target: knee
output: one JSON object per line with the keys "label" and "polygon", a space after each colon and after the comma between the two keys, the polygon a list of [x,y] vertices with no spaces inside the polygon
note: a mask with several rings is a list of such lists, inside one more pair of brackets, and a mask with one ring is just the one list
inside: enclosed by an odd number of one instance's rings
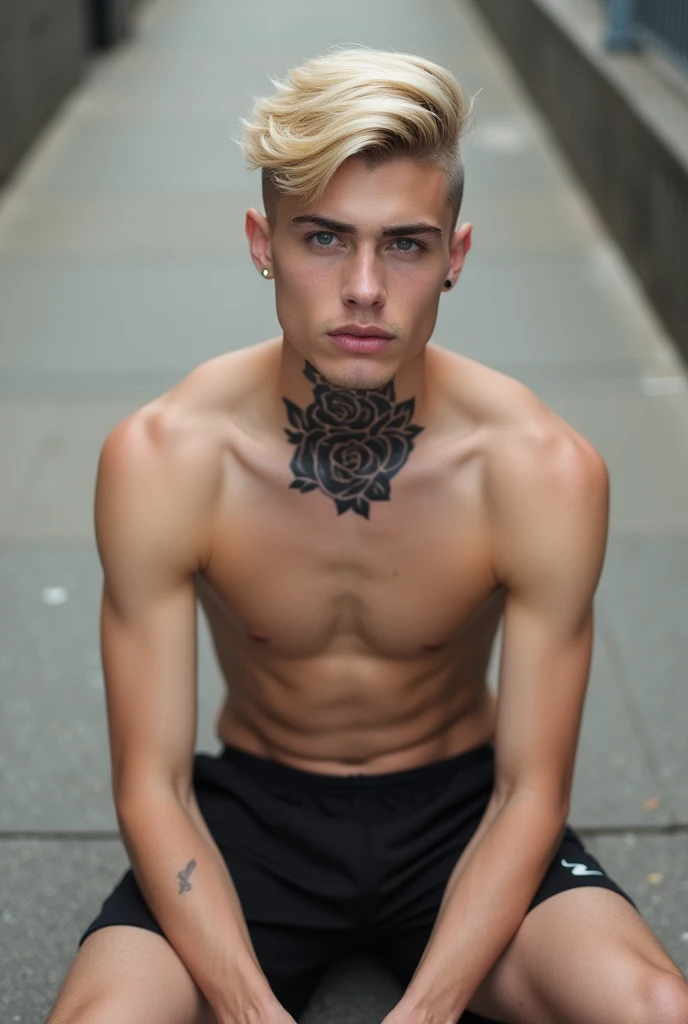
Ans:
{"label": "knee", "polygon": [[134,1020],[139,1020],[131,1013],[127,1013],[126,1009],[114,994],[105,994],[82,999],[58,999],[51,1012],[44,1024],[126,1024],[134,1024]]}
{"label": "knee", "polygon": [[[113,993],[73,1002],[58,1000],[45,1024],[140,1024],[149,1024],[154,1015],[144,1009],[142,1013],[133,1008],[132,1004],[122,1000]],[[194,1024],[219,1024],[206,999],[202,999],[199,1006],[186,1017],[181,1007],[175,1019],[186,1019]],[[162,1012],[159,1019],[169,1019],[169,1013]]]}
{"label": "knee", "polygon": [[639,1024],[688,1024],[688,985],[680,974],[656,968],[644,981],[641,987],[641,991],[636,994],[636,1003],[632,1019]]}
{"label": "knee", "polygon": [[77,1003],[66,1000],[58,1000],[44,1024],[94,1024],[98,1021],[108,1021],[113,1020],[112,1013],[113,1008],[108,1000],[91,1000]]}

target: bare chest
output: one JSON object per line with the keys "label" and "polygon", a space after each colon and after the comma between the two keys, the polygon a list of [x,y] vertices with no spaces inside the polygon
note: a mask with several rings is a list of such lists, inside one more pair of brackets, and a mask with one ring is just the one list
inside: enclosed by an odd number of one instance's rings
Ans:
{"label": "bare chest", "polygon": [[471,636],[480,648],[489,608],[494,609],[496,584],[491,568],[489,535],[479,499],[478,466],[467,461],[461,478],[456,466],[437,461],[409,464],[395,480],[388,499],[371,503],[368,519],[350,509],[340,514],[332,500],[317,490],[305,493],[292,489],[288,466],[243,459],[231,465],[232,482],[217,521],[212,559],[199,585],[199,594],[213,628],[241,650],[260,650],[266,658],[308,659],[330,654],[358,654],[396,661],[414,661],[436,651],[466,650]]}

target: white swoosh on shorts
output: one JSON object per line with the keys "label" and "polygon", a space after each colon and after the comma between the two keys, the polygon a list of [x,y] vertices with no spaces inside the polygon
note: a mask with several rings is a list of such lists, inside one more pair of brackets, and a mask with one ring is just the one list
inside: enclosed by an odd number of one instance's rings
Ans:
{"label": "white swoosh on shorts", "polygon": [[564,867],[572,869],[572,874],[575,876],[603,875],[602,871],[593,870],[580,863],[570,863],[563,859],[562,858],[561,863]]}

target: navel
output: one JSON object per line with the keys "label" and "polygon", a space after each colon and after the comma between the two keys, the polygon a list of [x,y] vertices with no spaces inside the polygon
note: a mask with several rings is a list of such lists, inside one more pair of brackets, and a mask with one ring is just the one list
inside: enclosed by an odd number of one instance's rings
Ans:
{"label": "navel", "polygon": [[255,630],[251,629],[248,629],[247,632],[248,637],[256,642],[261,643],[269,643],[269,638]]}
{"label": "navel", "polygon": [[430,651],[434,651],[439,650],[446,646],[446,640],[445,642],[441,642],[429,644],[423,644],[423,650]]}

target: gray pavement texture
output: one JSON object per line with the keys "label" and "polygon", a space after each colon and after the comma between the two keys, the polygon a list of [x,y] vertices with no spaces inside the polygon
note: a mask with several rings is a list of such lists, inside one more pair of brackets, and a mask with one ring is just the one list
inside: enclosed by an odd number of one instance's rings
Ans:
{"label": "gray pavement texture", "polygon": [[[688,573],[688,392],[685,370],[498,50],[462,0],[380,0],[332,5],[262,0],[243,6],[214,0],[156,0],[142,8],[136,38],[98,62],[29,155],[0,200],[0,680],[2,699],[0,726],[0,1012],[4,1021],[37,1024],[45,1019],[74,954],[78,937],[127,865],[111,800],[103,683],[98,646],[99,565],[93,541],[92,504],[97,457],[108,430],[142,403],[165,390],[199,361],[277,333],[271,290],[249,264],[242,233],[245,208],[259,204],[259,179],[246,172],[231,137],[255,96],[270,88],[268,77],[334,44],[359,43],[421,53],[448,65],[476,97],[475,126],[465,141],[467,180],[463,219],[474,222],[474,246],[457,290],[442,300],[435,340],[522,380],[600,449],[611,471],[612,497],[609,549],[597,598],[596,644],[578,757],[571,820],[624,888],[682,970],[688,970],[688,773],[685,600]],[[335,967],[303,1014],[307,1023],[380,1020],[400,995],[395,981],[371,961],[355,960]],[[218,750],[212,724],[222,689],[201,620],[198,750]],[[490,668],[495,682],[499,643]]]}

